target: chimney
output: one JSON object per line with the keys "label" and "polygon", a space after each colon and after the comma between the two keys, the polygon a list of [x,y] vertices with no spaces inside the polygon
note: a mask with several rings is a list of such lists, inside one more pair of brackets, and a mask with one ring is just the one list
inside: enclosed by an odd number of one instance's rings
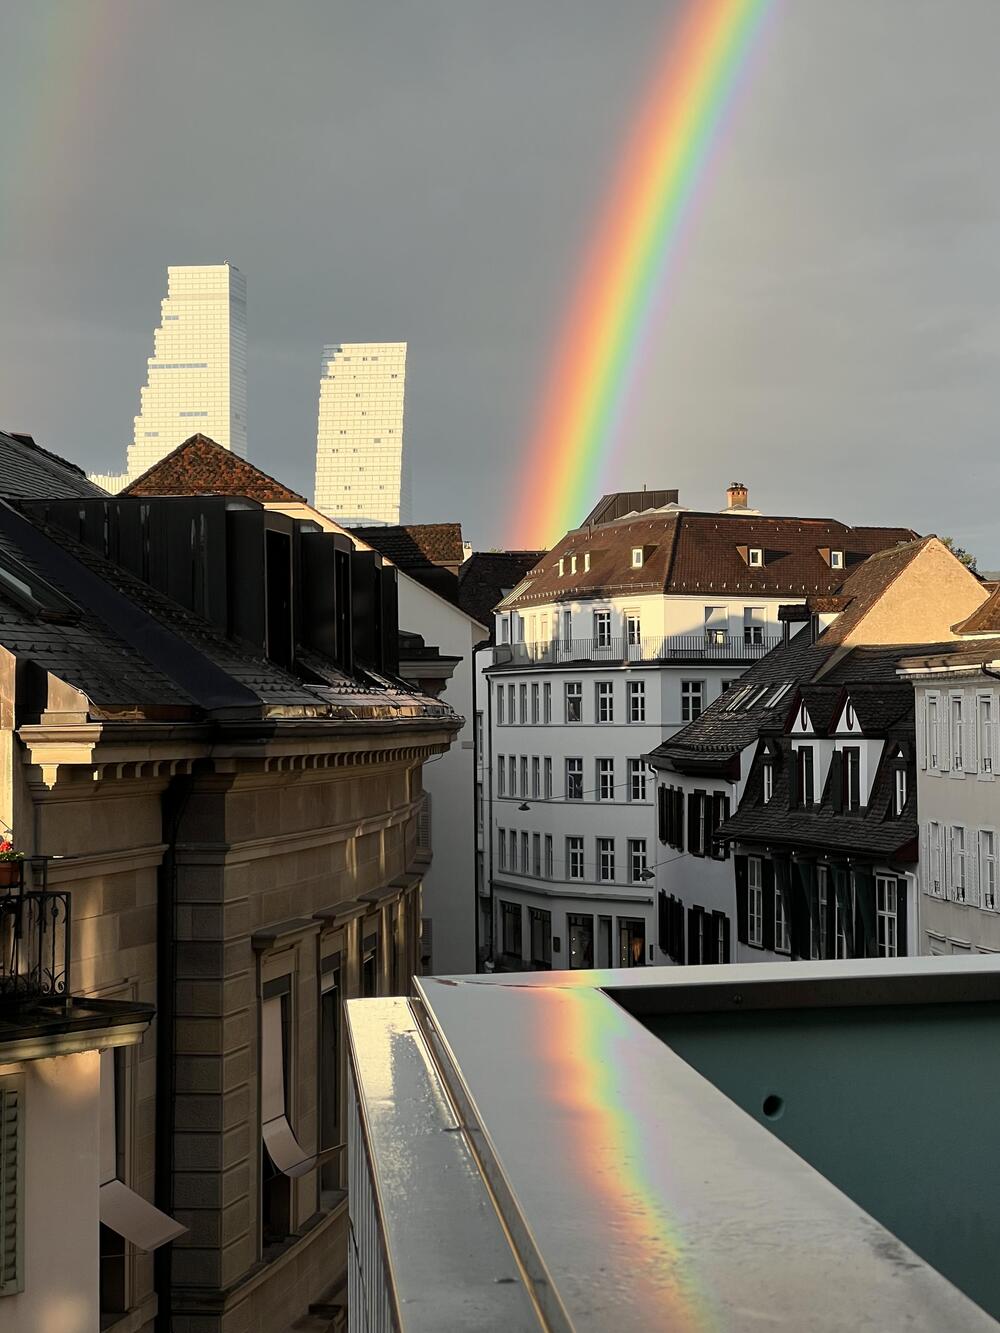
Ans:
{"label": "chimney", "polygon": [[727,504],[729,509],[740,508],[746,508],[748,505],[748,491],[746,487],[743,483],[733,481],[727,489]]}

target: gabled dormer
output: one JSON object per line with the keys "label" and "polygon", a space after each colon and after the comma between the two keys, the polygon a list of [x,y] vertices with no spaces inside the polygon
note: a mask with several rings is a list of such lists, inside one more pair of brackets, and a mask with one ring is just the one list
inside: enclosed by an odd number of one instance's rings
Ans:
{"label": "gabled dormer", "polygon": [[836,572],[845,570],[847,565],[847,552],[841,547],[824,546],[817,548],[821,558],[830,569]]}
{"label": "gabled dormer", "polygon": [[743,562],[751,569],[761,569],[766,567],[768,562],[768,553],[763,545],[745,544],[739,544],[736,549]]}
{"label": "gabled dormer", "polygon": [[864,734],[851,699],[849,695],[845,695],[835,719],[835,724],[832,729],[833,735],[854,736],[860,737]]}
{"label": "gabled dormer", "polygon": [[793,736],[812,736],[816,734],[816,730],[807,706],[800,693],[796,701],[796,709],[792,718],[789,730]]}

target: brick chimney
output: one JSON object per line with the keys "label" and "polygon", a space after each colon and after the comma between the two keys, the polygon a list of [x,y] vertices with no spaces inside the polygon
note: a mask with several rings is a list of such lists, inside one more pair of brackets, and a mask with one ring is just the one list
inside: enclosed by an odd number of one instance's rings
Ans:
{"label": "brick chimney", "polygon": [[727,490],[727,504],[730,509],[748,507],[748,492],[747,488],[743,483],[734,481],[729,486]]}

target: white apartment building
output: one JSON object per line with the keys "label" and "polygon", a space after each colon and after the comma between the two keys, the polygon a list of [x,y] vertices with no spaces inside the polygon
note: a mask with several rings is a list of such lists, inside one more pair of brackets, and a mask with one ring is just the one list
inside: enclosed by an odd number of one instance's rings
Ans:
{"label": "white apartment building", "polygon": [[477,693],[488,749],[484,796],[491,902],[484,903],[483,938],[492,938],[493,963],[499,968],[627,966],[666,962],[670,956],[659,946],[654,889],[661,848],[657,843],[653,774],[642,757],[699,714],[744,671],[782,641],[779,606],[836,589],[847,570],[877,549],[912,537],[905,529],[851,529],[831,520],[763,517],[747,507],[747,489],[734,483],[722,513],[691,513],[653,493],[656,508],[642,508],[643,496],[628,496],[629,513],[616,495],[605,497],[581,527],[569,533],[496,608],[496,645]]}
{"label": "white apartment building", "polygon": [[1000,889],[997,872],[1000,855],[1000,781],[997,776],[1000,730],[1000,592],[956,627],[963,640],[935,653],[909,657],[900,663],[900,676],[913,682],[916,694],[917,774],[920,839],[920,952],[936,954],[1000,953]]}
{"label": "white apartment building", "polygon": [[242,457],[247,457],[247,321],[245,276],[228,261],[219,265],[169,266],[167,272],[167,296],[161,303],[161,318],[154,334],[154,354],[148,359],[146,382],[140,392],[140,412],[134,419],[133,440],[127,451],[126,471],[121,474],[94,474],[90,479],[115,494],[194,434],[203,434]]}
{"label": "white apartment building", "polygon": [[406,342],[389,343],[343,343],[324,346],[318,412],[315,493],[315,507],[343,525],[397,524],[408,520],[408,472],[404,465],[403,442]]}

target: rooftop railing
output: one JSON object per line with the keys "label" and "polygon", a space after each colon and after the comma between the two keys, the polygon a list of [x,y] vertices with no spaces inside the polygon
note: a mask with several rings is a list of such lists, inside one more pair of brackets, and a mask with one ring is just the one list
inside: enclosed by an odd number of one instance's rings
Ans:
{"label": "rooftop railing", "polygon": [[753,629],[737,635],[712,632],[700,634],[632,637],[620,636],[600,636],[567,640],[527,642],[497,645],[494,654],[494,665],[559,665],[578,661],[626,664],[631,662],[667,664],[673,661],[690,661],[749,662],[757,660],[782,642],[781,636],[766,636]]}
{"label": "rooftop railing", "polygon": [[71,937],[70,930],[70,895],[68,891],[52,892],[46,887],[44,862],[40,868],[41,887],[27,887],[25,869],[39,870],[30,859],[19,862],[0,862],[0,1007],[8,1008],[31,1000],[67,997],[69,989]]}

